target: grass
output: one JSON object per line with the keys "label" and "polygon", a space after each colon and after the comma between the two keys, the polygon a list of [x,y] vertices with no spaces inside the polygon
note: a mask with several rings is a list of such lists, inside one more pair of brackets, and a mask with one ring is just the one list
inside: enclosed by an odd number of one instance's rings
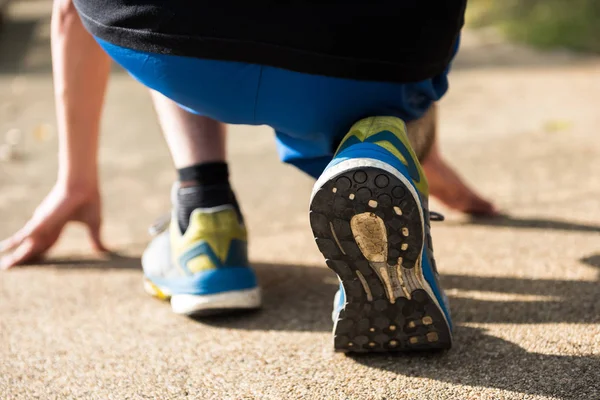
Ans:
{"label": "grass", "polygon": [[541,48],[566,48],[579,51],[600,53],[600,0],[470,0],[467,15],[468,26],[476,27],[495,26],[509,39],[526,43]]}

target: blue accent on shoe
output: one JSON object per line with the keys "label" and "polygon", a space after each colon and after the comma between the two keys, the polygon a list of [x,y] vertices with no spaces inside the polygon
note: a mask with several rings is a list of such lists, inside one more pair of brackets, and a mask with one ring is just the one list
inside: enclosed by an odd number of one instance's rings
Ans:
{"label": "blue accent on shoe", "polygon": [[406,147],[400,140],[396,135],[389,131],[385,130],[378,133],[374,135],[370,136],[366,139],[367,142],[374,143],[381,141],[386,141],[391,143],[402,155],[405,159],[408,164],[407,166],[410,176],[412,180],[418,183],[420,182],[420,177],[418,169],[413,158],[411,154]]}
{"label": "blue accent on shoe", "polygon": [[357,158],[369,158],[378,160],[388,164],[399,171],[410,179],[409,169],[399,159],[386,149],[376,144],[365,142],[359,142],[359,143],[340,152],[338,154],[330,163],[327,167],[327,169],[344,161]]}
{"label": "blue accent on shoe", "polygon": [[210,245],[205,241],[201,241],[196,244],[185,252],[179,257],[179,263],[189,276],[193,275],[187,267],[187,263],[191,260],[202,255],[207,256],[216,268],[227,268],[228,265],[244,266],[250,265],[247,256],[247,242],[232,238],[225,263],[222,263],[216,255]]}
{"label": "blue accent on shoe", "polygon": [[339,318],[339,314],[344,307],[345,303],[345,292],[342,284],[340,283],[338,291],[335,296],[334,301],[332,317],[333,322],[335,323],[335,321]]}
{"label": "blue accent on shoe", "polygon": [[203,271],[187,277],[160,278],[146,276],[149,280],[161,288],[169,291],[171,295],[178,294],[208,295],[226,292],[252,289],[257,287],[257,280],[254,271],[248,267],[227,267]]}
{"label": "blue accent on shoe", "polygon": [[188,269],[187,263],[197,257],[201,256],[205,256],[209,258],[212,264],[216,267],[220,266],[222,264],[218,258],[214,253],[210,245],[206,241],[202,241],[197,243],[191,248],[186,251],[180,255],[179,260],[179,264],[189,277],[194,274]]}
{"label": "blue accent on shoe", "polygon": [[230,243],[230,246],[225,264],[226,265],[245,266],[249,266],[248,253],[247,246],[248,242],[246,240],[232,239]]}
{"label": "blue accent on shoe", "polygon": [[357,136],[350,136],[344,141],[342,143],[338,149],[337,150],[336,159],[339,155],[339,154],[348,148],[352,146],[363,142],[360,141]]}
{"label": "blue accent on shoe", "polygon": [[[395,156],[389,151],[378,145],[371,143],[359,141],[350,147],[341,148],[336,156],[326,168],[330,168],[346,160],[357,158],[369,158],[378,160],[390,165],[396,169],[409,180],[418,195],[420,193],[411,180],[408,168]],[[438,284],[434,274],[436,274],[432,267],[426,254],[426,243],[424,243],[422,258],[422,266],[423,276],[430,286],[447,319],[450,326],[452,329],[452,324],[446,298]],[[342,309],[344,303],[339,304]],[[419,195],[419,201],[423,204]],[[412,158],[408,157],[406,158],[412,160]],[[387,139],[378,139],[381,140],[389,140]]]}
{"label": "blue accent on shoe", "polygon": [[423,275],[425,279],[429,284],[445,315],[451,330],[453,329],[453,326],[447,299],[444,293],[438,285],[437,280],[435,276],[436,273],[433,269],[430,263],[429,259],[426,255],[426,250],[424,247],[422,255],[422,267]]}
{"label": "blue accent on shoe", "polygon": [[387,130],[382,131],[368,137],[362,142],[355,136],[352,136],[345,140],[338,150],[338,154],[350,147],[362,143],[375,143],[381,141],[386,141],[392,144],[402,155],[408,163],[408,170],[411,178],[418,183],[420,180],[420,176],[412,156],[405,146],[395,134]]}

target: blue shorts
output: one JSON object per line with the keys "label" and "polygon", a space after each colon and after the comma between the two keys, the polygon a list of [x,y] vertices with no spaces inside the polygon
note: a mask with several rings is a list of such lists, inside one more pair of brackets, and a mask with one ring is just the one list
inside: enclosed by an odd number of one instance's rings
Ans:
{"label": "blue shorts", "polygon": [[449,66],[443,74],[424,81],[405,84],[354,80],[301,73],[268,66],[236,62],[211,60],[138,51],[122,47],[97,39],[100,44],[110,56],[140,82],[173,100],[189,111],[231,124],[267,125],[275,129],[278,151],[282,160],[296,166],[313,177],[318,177],[331,159],[338,145],[355,121],[371,116],[396,116],[407,122],[421,117],[434,101],[439,100],[448,88],[447,74]]}

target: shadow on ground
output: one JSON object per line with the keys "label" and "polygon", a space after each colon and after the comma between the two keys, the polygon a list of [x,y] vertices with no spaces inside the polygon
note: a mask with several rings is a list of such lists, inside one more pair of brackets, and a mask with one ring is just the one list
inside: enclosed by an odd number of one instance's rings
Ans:
{"label": "shadow on ground", "polygon": [[36,267],[75,270],[103,269],[108,270],[125,270],[129,269],[138,270],[142,270],[140,257],[133,257],[115,252],[110,252],[99,258],[76,258],[72,257],[64,258],[51,258],[38,260],[29,264],[17,268],[38,268]]}
{"label": "shadow on ground", "polygon": [[[596,355],[569,356],[544,354],[528,351],[511,342],[487,334],[485,330],[466,326],[465,323],[533,324],[540,323],[600,323],[600,293],[598,281],[533,280],[529,279],[444,275],[441,283],[450,292],[473,291],[504,295],[538,296],[539,300],[511,300],[505,301],[477,299],[450,295],[450,300],[455,326],[455,344],[450,352],[430,355],[372,356],[352,357],[355,361],[369,368],[379,369],[405,376],[425,377],[454,384],[501,389],[524,394],[551,396],[567,399],[600,398],[600,383],[597,378],[600,365],[600,357]],[[330,331],[332,326],[330,315],[333,295],[337,288],[337,281],[328,269],[319,267],[267,264],[256,264],[257,270],[264,289],[265,306],[262,312],[233,318],[212,318],[200,322],[230,328],[272,330]],[[591,266],[600,267],[600,255],[594,255],[580,260]]]}
{"label": "shadow on ground", "polygon": [[[600,384],[596,378],[600,366],[600,357],[596,355],[566,356],[529,352],[513,343],[488,334],[485,330],[464,325],[470,323],[533,324],[540,323],[600,323],[600,293],[598,281],[534,280],[514,278],[455,275],[443,275],[442,284],[449,292],[455,327],[455,344],[450,352],[431,354],[354,356],[353,360],[369,368],[379,369],[405,376],[423,377],[456,384],[510,390],[518,393],[578,399],[599,398]],[[330,315],[333,296],[338,286],[334,274],[326,267],[254,263],[263,288],[264,306],[261,312],[197,319],[199,330],[204,324],[230,329],[330,332],[332,326]],[[61,269],[140,269],[139,258],[113,254],[102,260],[50,260],[36,266]],[[600,267],[600,254],[583,257],[580,262],[593,267]],[[472,291],[491,294],[488,300],[460,295]],[[511,300],[508,295],[528,295],[528,300]],[[494,300],[492,295],[499,295],[507,300]]]}
{"label": "shadow on ground", "polygon": [[[491,277],[442,274],[441,283],[449,295],[453,319],[456,324],[467,323],[496,323],[519,324],[554,323],[600,323],[600,281],[588,281]],[[265,330],[304,331],[331,331],[330,313],[334,295],[338,287],[336,276],[327,267],[262,263],[253,263],[262,287],[264,304],[262,310],[255,314],[202,318],[197,321],[202,323],[230,328]],[[76,270],[95,269],[117,270],[132,269],[141,271],[140,258],[113,253],[102,259],[53,259],[41,261],[28,267],[36,267]],[[581,258],[581,262],[590,266],[600,268],[600,254]],[[273,318],[278,315],[285,318]]]}
{"label": "shadow on ground", "polygon": [[465,221],[446,221],[445,224],[452,226],[460,226],[464,225],[481,226],[508,228],[537,229],[567,231],[591,233],[600,233],[600,226],[548,219],[538,218],[521,218],[508,215],[502,215],[491,217],[473,217]]}
{"label": "shadow on ground", "polygon": [[511,342],[486,334],[486,330],[458,325],[454,331],[455,341],[452,349],[445,353],[424,355],[420,354],[399,355],[395,356],[381,355],[352,356],[355,361],[369,368],[382,370],[405,376],[427,378],[459,385],[506,390],[522,394],[544,396],[563,399],[600,399],[600,384],[597,379],[600,362],[600,356],[596,355],[554,355],[530,352]]}
{"label": "shadow on ground", "polygon": [[[495,323],[518,324],[553,323],[600,323],[600,292],[599,281],[582,281],[469,276],[444,274],[441,278],[442,284],[449,294],[454,323]],[[231,318],[225,317],[202,319],[203,323],[231,328],[315,331],[331,331],[330,313],[334,294],[338,286],[336,276],[325,267],[266,264],[254,264],[263,288],[264,304],[263,311],[253,316]],[[590,265],[598,267],[600,256],[593,256],[580,260]],[[469,293],[482,293],[486,296],[473,298]],[[273,315],[287,315],[278,319]],[[494,301],[494,296],[501,298]]]}

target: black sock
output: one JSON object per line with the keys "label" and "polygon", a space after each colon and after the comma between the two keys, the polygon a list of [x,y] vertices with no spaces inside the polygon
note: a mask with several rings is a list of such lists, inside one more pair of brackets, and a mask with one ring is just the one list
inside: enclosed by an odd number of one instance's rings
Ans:
{"label": "black sock", "polygon": [[230,186],[229,180],[228,165],[224,162],[214,162],[199,164],[177,170],[181,184],[177,194],[177,217],[180,228],[184,233],[187,230],[192,212],[198,208],[206,208],[215,207],[223,205],[232,205],[235,209],[241,223],[242,221],[241,212],[236,198]]}

